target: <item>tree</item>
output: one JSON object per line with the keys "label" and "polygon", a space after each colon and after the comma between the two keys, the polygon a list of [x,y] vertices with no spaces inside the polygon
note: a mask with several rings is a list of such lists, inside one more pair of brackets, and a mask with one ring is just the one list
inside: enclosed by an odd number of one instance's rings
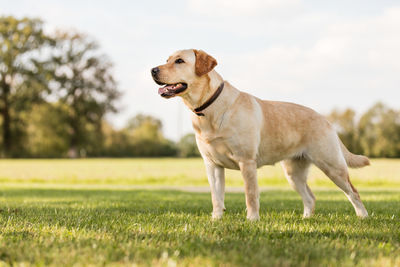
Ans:
{"label": "tree", "polygon": [[2,120],[2,156],[9,156],[13,154],[17,151],[18,139],[22,135],[23,124],[20,119],[19,114],[30,109],[31,105],[42,100],[44,95],[49,92],[47,85],[49,77],[49,73],[44,69],[44,65],[40,58],[44,58],[43,54],[46,48],[53,44],[52,40],[46,36],[43,32],[42,22],[37,19],[28,19],[30,18],[17,19],[13,17],[0,17],[0,112]]}
{"label": "tree", "polygon": [[189,133],[182,137],[178,143],[179,155],[181,157],[199,157],[200,155],[196,142],[194,133]]}
{"label": "tree", "polygon": [[378,103],[370,108],[361,118],[359,124],[360,137],[361,147],[367,155],[375,157],[400,157],[400,112],[394,110],[381,103]]}
{"label": "tree", "polygon": [[[53,54],[52,62],[54,71],[54,78],[51,84],[51,88],[61,103],[66,104],[69,108],[66,118],[69,132],[69,153],[70,157],[76,157],[84,153],[89,149],[91,153],[95,153],[102,141],[102,123],[104,115],[108,112],[117,112],[115,104],[120,94],[117,88],[116,82],[112,74],[112,65],[104,54],[99,53],[97,43],[92,40],[88,37],[79,33],[73,33],[57,32],[55,37],[56,41],[56,48]],[[95,140],[95,144],[88,145],[91,141]]]}
{"label": "tree", "polygon": [[105,122],[102,124],[104,136],[104,143],[103,147],[102,156],[113,157],[126,157],[133,156],[132,138],[130,136],[127,130],[125,129],[118,130],[113,128],[109,123]]}
{"label": "tree", "polygon": [[26,115],[27,127],[26,126],[27,137],[25,143],[26,148],[24,156],[39,158],[46,157],[63,157],[67,156],[68,148],[68,132],[65,130],[69,127],[66,124],[65,115],[68,111],[68,107],[60,103],[56,102],[57,103],[43,103],[38,105],[34,105],[31,111]]}
{"label": "tree", "polygon": [[177,148],[173,142],[165,138],[162,133],[162,124],[160,120],[148,115],[139,114],[129,120],[126,129],[124,129],[128,134],[131,140],[132,154],[134,156],[153,157],[158,156],[176,156],[177,152]]}
{"label": "tree", "polygon": [[156,118],[149,115],[139,114],[129,120],[128,121],[126,129],[131,132],[133,138],[138,139],[160,140],[163,139],[162,130],[162,124],[160,120]]}

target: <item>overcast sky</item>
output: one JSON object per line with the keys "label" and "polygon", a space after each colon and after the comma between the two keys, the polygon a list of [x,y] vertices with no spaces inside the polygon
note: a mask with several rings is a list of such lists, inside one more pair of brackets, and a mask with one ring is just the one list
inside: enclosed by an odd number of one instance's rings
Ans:
{"label": "overcast sky", "polygon": [[158,86],[152,81],[150,74],[151,67],[164,63],[170,53],[180,49],[195,48],[205,50],[219,61],[216,70],[236,87],[264,99],[288,101],[303,104],[325,114],[334,108],[352,108],[362,113],[375,102],[382,101],[395,108],[400,108],[400,1],[378,0],[374,1],[364,0],[309,1],[295,0],[199,0],[138,1],[72,0],[67,1],[47,0],[0,0],[0,15],[40,17],[44,20],[49,31],[58,28],[76,29],[92,36],[99,42],[103,51],[115,64],[115,75],[124,94],[119,104],[121,111],[117,114],[108,117],[109,121],[118,127],[122,126],[128,118],[140,112],[153,115],[162,119],[167,137],[177,140],[181,134],[191,132],[190,113],[178,98],[166,100],[157,95]]}

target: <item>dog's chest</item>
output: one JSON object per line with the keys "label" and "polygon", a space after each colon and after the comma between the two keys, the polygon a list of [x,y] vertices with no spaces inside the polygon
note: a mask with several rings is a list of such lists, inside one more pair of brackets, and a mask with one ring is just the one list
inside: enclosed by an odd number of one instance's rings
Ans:
{"label": "dog's chest", "polygon": [[194,121],[193,124],[196,134],[197,143],[202,156],[220,166],[231,169],[239,169],[239,163],[241,159],[251,158],[255,153],[254,146],[248,143],[250,139],[240,137],[247,134],[242,132],[247,128],[242,128],[226,127],[229,126],[228,120],[226,120],[221,123],[221,121],[214,123]]}
{"label": "dog's chest", "polygon": [[217,165],[222,166],[226,168],[233,169],[239,169],[239,159],[245,151],[246,147],[244,146],[240,146],[238,141],[238,137],[227,128],[221,127],[222,128],[211,127],[207,124],[203,124],[198,128],[194,127],[196,131],[196,137],[198,146],[202,156],[213,162]]}
{"label": "dog's chest", "polygon": [[221,136],[217,137],[203,136],[198,136],[198,146],[203,156],[220,166],[231,169],[239,169],[239,167],[235,151],[235,147],[232,144],[231,138]]}

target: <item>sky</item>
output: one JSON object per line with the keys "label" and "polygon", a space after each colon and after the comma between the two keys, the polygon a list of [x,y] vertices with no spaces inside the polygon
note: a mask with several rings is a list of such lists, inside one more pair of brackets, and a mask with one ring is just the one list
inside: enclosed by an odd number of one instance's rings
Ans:
{"label": "sky", "polygon": [[191,131],[190,112],[179,98],[163,99],[157,94],[158,86],[151,80],[150,69],[165,62],[169,55],[178,50],[190,48],[202,49],[218,60],[216,71],[237,88],[263,99],[294,102],[310,107],[323,114],[327,114],[333,109],[352,108],[362,113],[379,100],[394,108],[400,109],[400,1],[340,0],[333,1],[323,0],[304,1],[300,0],[156,0],[148,1],[64,0],[0,0],[0,15],[39,17],[45,22],[46,30],[50,32],[56,29],[71,29],[86,33],[98,41],[102,50],[114,64],[114,73],[123,95],[118,103],[120,110],[117,114],[108,115],[107,119],[116,127],[122,127],[129,118],[139,113],[149,114],[162,119],[164,135],[174,140]]}

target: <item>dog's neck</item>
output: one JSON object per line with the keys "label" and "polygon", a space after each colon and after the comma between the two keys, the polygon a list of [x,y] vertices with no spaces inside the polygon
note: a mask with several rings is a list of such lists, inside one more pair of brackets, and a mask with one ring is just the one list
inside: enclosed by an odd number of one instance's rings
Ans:
{"label": "dog's neck", "polygon": [[[229,84],[230,83],[223,80],[223,78],[214,70],[204,76],[197,84],[191,85],[191,90],[186,94],[182,95],[182,98],[186,106],[193,112],[194,118],[202,118],[213,121],[218,119],[233,103],[236,99],[240,92]],[[194,110],[199,107],[200,107],[210,99],[216,92],[224,81],[224,85],[223,89],[219,96],[206,108],[201,112],[206,116],[199,116],[195,114]]]}
{"label": "dog's neck", "polygon": [[194,110],[204,104],[207,100],[211,98],[223,81],[222,77],[214,70],[209,73],[205,75],[196,84],[192,84],[190,92],[181,96],[184,102],[189,109]]}

